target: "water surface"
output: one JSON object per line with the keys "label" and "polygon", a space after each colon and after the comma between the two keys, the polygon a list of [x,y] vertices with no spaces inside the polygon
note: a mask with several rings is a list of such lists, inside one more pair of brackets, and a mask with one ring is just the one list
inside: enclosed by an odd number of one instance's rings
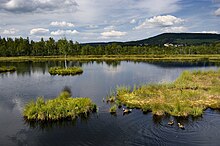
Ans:
{"label": "water surface", "polygon": [[[219,67],[213,63],[198,62],[196,63],[172,63],[158,62],[154,63],[140,62],[68,62],[68,66],[81,66],[84,71],[82,75],[74,76],[51,76],[48,72],[48,68],[53,66],[64,65],[64,62],[52,61],[47,62],[22,62],[16,63],[2,62],[0,65],[13,65],[17,67],[17,71],[13,73],[8,73],[0,74],[0,145],[61,145],[88,146],[93,145],[98,146],[127,145],[125,146],[156,145],[218,145],[220,141],[219,137],[220,133],[220,113],[209,109],[205,111],[203,117],[195,119],[191,118],[185,119],[174,119],[176,123],[181,122],[185,124],[186,130],[179,129],[176,125],[172,126],[167,125],[168,120],[174,117],[167,117],[161,118],[155,117],[150,113],[144,114],[139,110],[134,110],[131,114],[123,116],[121,108],[118,111],[117,116],[110,115],[108,112],[110,106],[101,100],[109,94],[110,90],[114,91],[117,85],[129,85],[129,86],[154,83],[172,82],[185,70],[217,70]],[[24,121],[22,115],[22,110],[25,104],[39,96],[44,96],[46,99],[55,98],[64,87],[70,87],[73,96],[82,97],[91,97],[93,101],[99,106],[99,112],[95,114],[90,114],[89,118],[79,118],[73,121],[63,121],[55,123],[45,124],[33,123],[31,124]]]}

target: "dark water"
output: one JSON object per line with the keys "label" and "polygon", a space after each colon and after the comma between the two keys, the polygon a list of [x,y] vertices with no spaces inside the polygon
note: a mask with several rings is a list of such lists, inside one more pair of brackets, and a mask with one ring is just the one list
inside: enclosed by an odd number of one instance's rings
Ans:
{"label": "dark water", "polygon": [[[0,145],[4,146],[11,145],[55,145],[88,146],[92,145],[97,146],[123,146],[162,145],[220,145],[220,112],[207,109],[202,117],[195,119],[191,118],[185,119],[173,119],[176,121],[184,123],[186,130],[181,130],[175,125],[171,126],[167,125],[168,120],[174,117],[162,117],[164,118],[153,117],[151,113],[144,114],[139,110],[134,110],[131,114],[123,116],[121,108],[118,111],[117,116],[110,115],[108,112],[110,105],[102,102],[103,97],[106,97],[111,90],[115,90],[117,85],[140,85],[146,83],[170,82],[176,79],[183,70],[203,70],[218,69],[219,67],[212,63],[167,63],[159,62],[155,63],[133,62],[69,62],[68,66],[82,66],[84,73],[78,76],[50,76],[47,69],[52,66],[63,65],[63,62],[43,62],[39,63],[25,62],[19,63],[0,63],[0,65],[13,65],[17,67],[17,71],[13,73],[0,74]],[[99,112],[96,114],[92,114],[87,118],[80,118],[73,121],[62,121],[55,123],[26,123],[21,116],[22,109],[27,102],[39,96],[44,96],[46,99],[56,97],[66,85],[71,89],[73,96],[90,97],[99,106]]]}

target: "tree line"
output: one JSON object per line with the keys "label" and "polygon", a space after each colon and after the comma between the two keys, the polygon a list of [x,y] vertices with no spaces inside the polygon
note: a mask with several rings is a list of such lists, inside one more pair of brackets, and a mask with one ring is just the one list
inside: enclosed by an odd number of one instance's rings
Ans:
{"label": "tree line", "polygon": [[52,38],[45,40],[43,38],[39,41],[33,41],[28,38],[24,38],[20,37],[15,39],[9,38],[0,38],[0,56],[41,56],[64,55],[152,55],[150,54],[156,55],[165,54],[169,55],[182,54],[220,54],[220,42],[206,45],[188,46],[177,46],[179,47],[172,46],[168,47],[155,45],[153,46],[138,45],[134,46],[128,46],[120,45],[116,43],[105,45],[98,45],[96,46],[79,44],[78,42],[73,42],[72,40],[68,40],[64,38],[56,41]]}

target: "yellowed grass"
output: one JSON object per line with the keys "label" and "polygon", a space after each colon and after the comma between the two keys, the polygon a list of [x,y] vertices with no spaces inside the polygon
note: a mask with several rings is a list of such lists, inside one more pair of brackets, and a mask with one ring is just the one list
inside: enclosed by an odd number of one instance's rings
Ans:
{"label": "yellowed grass", "polygon": [[204,110],[207,108],[220,109],[220,70],[218,71],[211,71],[203,72],[199,71],[193,72],[184,71],[181,75],[175,82],[168,84],[148,85],[144,85],[138,88],[131,91],[126,87],[121,87],[117,89],[117,93],[116,98],[124,104],[130,107],[140,108],[144,111],[152,111],[152,113],[156,115],[160,115],[169,114],[175,116],[190,116],[188,115],[197,116],[201,116]]}

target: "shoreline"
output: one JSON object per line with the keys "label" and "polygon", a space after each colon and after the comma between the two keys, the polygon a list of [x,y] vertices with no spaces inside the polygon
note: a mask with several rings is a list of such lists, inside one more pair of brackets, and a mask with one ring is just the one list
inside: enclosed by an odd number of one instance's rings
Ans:
{"label": "shoreline", "polygon": [[[96,55],[76,56],[67,56],[66,60],[69,61],[157,61],[174,62],[172,61],[179,62],[190,62],[203,61],[216,62],[220,62],[220,54],[212,55],[213,54],[208,54],[206,55]],[[63,56],[21,56],[17,57],[0,57],[0,62],[26,62],[31,61],[36,62],[55,61],[65,61],[65,57]]]}

